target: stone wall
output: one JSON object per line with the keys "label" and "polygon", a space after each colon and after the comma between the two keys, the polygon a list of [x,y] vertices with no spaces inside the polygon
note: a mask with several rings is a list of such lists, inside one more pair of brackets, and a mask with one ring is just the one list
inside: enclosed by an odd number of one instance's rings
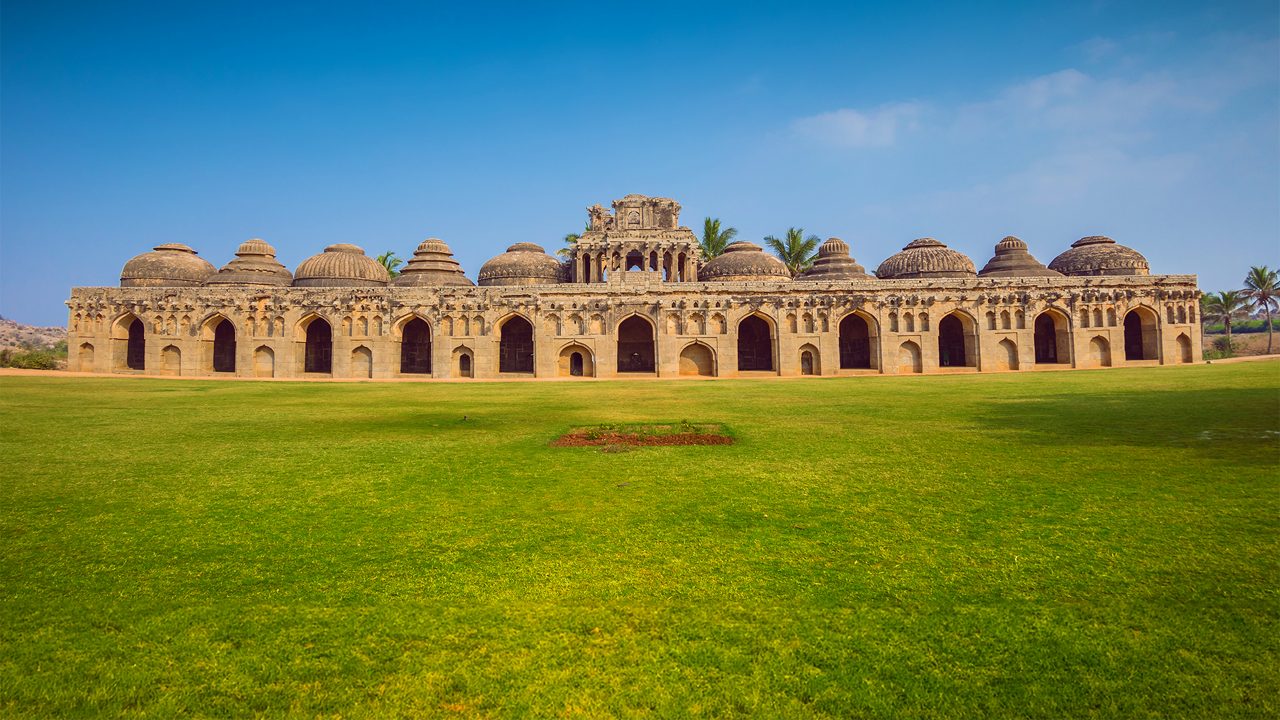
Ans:
{"label": "stone wall", "polygon": [[[1181,363],[1202,358],[1195,276],[1096,277],[841,281],[780,284],[664,282],[657,272],[613,272],[607,282],[495,287],[402,288],[199,287],[181,288],[74,288],[69,302],[69,368],[73,370],[194,376],[305,377],[307,332],[320,319],[332,327],[331,370],[319,376],[340,378],[453,377],[471,377],[583,375],[601,377],[635,376],[619,370],[617,328],[627,317],[640,316],[654,329],[655,376],[670,377],[702,371],[715,376],[963,372]],[[500,373],[501,338],[514,317],[532,323],[532,373]],[[430,374],[400,373],[404,326],[417,317],[429,326]],[[748,316],[758,316],[767,328],[767,345],[746,348],[753,366],[767,363],[770,369],[739,371],[740,329]],[[135,369],[129,368],[129,328],[137,318],[143,333],[135,339]],[[849,331],[842,352],[841,323],[852,315],[848,329],[865,322],[865,337]],[[218,340],[217,326],[225,320],[235,330]],[[215,353],[222,352],[221,366],[235,370],[215,372]]]}

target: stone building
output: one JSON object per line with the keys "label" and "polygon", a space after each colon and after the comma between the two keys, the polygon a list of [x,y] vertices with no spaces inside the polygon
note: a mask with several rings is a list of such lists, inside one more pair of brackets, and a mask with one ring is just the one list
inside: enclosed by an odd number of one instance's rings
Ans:
{"label": "stone building", "polygon": [[1202,356],[1197,287],[1194,275],[1151,275],[1144,256],[1105,237],[1083,237],[1045,267],[1019,238],[1006,237],[980,272],[971,259],[932,238],[917,239],[879,265],[873,277],[850,256],[848,245],[834,237],[822,245],[814,266],[793,279],[783,264],[751,242],[735,242],[719,257],[704,262],[695,234],[679,224],[680,205],[671,199],[627,195],[607,210],[598,205],[588,209],[590,225],[564,263],[533,243],[517,243],[482,266],[473,285],[442,241],[426,239],[395,280],[357,245],[333,244],[289,272],[262,239],[246,241],[220,270],[183,244],[164,244],[125,263],[118,288],[74,288],[69,301],[69,369],[102,372],[241,377],[426,378],[838,375],[996,371],[1190,363]]}

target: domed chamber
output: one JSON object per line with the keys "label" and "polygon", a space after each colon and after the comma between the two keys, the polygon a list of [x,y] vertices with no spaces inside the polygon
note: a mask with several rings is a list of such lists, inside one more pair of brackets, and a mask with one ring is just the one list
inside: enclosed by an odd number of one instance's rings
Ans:
{"label": "domed chamber", "polygon": [[796,280],[857,280],[873,279],[860,264],[851,258],[848,244],[838,238],[830,238],[820,246],[817,257],[812,266],[795,277]]}
{"label": "domed chamber", "polygon": [[459,263],[454,259],[451,249],[443,242],[437,238],[428,238],[419,245],[411,258],[397,277],[392,280],[392,285],[410,287],[439,286],[470,286],[474,284],[465,275]]}
{"label": "domed chamber", "polygon": [[1148,261],[1145,257],[1133,249],[1118,244],[1111,238],[1104,236],[1089,236],[1076,241],[1069,249],[1058,256],[1049,264],[1049,268],[1068,276],[1145,276],[1150,274]]}
{"label": "domed chamber", "polygon": [[511,246],[503,253],[484,263],[479,272],[479,285],[484,286],[517,285],[533,285],[558,283],[562,281],[563,267],[557,259],[547,254],[541,246],[533,243],[518,243]]}
{"label": "domed chamber", "polygon": [[214,275],[208,278],[204,284],[210,286],[226,285],[245,286],[289,286],[293,279],[292,273],[276,259],[274,248],[261,239],[253,238],[241,244],[235,254],[236,258],[229,262]]}
{"label": "domed chamber", "polygon": [[881,279],[943,278],[971,278],[976,276],[975,266],[971,259],[959,252],[951,249],[934,238],[921,238],[911,242],[901,251],[882,262],[875,273]]}
{"label": "domed chamber", "polygon": [[701,281],[712,282],[784,282],[791,280],[791,275],[786,266],[778,259],[764,252],[761,246],[747,241],[737,241],[728,245],[722,254],[710,260],[700,268],[698,275]]}
{"label": "domed chamber", "polygon": [[327,246],[323,252],[302,262],[295,271],[293,285],[301,287],[374,287],[387,285],[390,279],[386,268],[374,259],[367,256],[361,247],[344,243]]}
{"label": "domed chamber", "polygon": [[197,255],[196,251],[187,245],[179,243],[169,243],[155,246],[152,251],[135,256],[124,265],[120,278],[120,287],[174,287],[199,286],[217,272],[217,268]]}
{"label": "domed chamber", "polygon": [[995,245],[994,255],[979,273],[979,277],[1061,277],[1061,273],[1051,270],[1041,263],[1029,253],[1027,243],[1014,236],[1007,236]]}

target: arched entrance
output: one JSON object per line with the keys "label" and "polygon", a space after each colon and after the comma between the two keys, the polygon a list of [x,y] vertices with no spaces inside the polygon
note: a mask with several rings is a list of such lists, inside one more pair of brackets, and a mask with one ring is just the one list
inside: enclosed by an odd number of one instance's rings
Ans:
{"label": "arched entrance", "polygon": [[1070,363],[1070,344],[1067,319],[1065,315],[1052,311],[1045,311],[1036,317],[1034,324],[1034,348],[1036,365]]}
{"label": "arched entrance", "polygon": [[655,369],[654,326],[645,318],[640,316],[630,316],[619,325],[617,345],[618,349],[617,362],[617,372],[631,372],[652,373]]}
{"label": "arched entrance", "polygon": [[902,343],[899,349],[898,366],[898,373],[903,374],[918,373],[922,373],[922,354],[920,346],[912,341],[907,341]]}
{"label": "arched entrance", "polygon": [[80,344],[78,357],[79,363],[79,370],[82,372],[90,372],[94,371],[95,352],[93,344],[88,343]]}
{"label": "arched entrance", "polygon": [[163,348],[161,352],[161,374],[169,376],[177,376],[181,375],[181,350],[172,344]]}
{"label": "arched entrance", "polygon": [[234,373],[236,369],[236,345],[235,328],[229,320],[222,318],[215,327],[213,335],[212,362],[212,371],[217,372],[223,372]]}
{"label": "arched entrance", "polygon": [[431,365],[431,337],[429,325],[420,318],[415,317],[404,325],[402,333],[400,364],[400,373],[405,374],[430,374],[432,370]]}
{"label": "arched entrance", "polygon": [[453,350],[453,369],[455,377],[466,378],[473,377],[473,359],[471,349],[465,346],[459,346]]}
{"label": "arched entrance", "polygon": [[850,314],[841,320],[839,328],[840,369],[871,369],[871,347],[869,326],[865,319],[856,314]]}
{"label": "arched entrance", "polygon": [[939,341],[939,367],[976,367],[974,347],[974,334],[971,320],[956,313],[950,313],[938,323]]}
{"label": "arched entrance", "polygon": [[1142,360],[1158,360],[1156,322],[1155,313],[1144,308],[1138,308],[1128,312],[1124,318],[1125,358],[1127,361]]}
{"label": "arched entrance", "polygon": [[270,348],[266,346],[260,346],[254,352],[254,373],[255,377],[266,378],[274,377],[274,351]]}
{"label": "arched entrance", "polygon": [[805,344],[800,349],[800,371],[801,375],[817,375],[821,374],[820,361],[820,355],[816,347],[811,344]]}
{"label": "arched entrance", "polygon": [[523,317],[518,315],[510,317],[500,328],[499,373],[534,373],[534,351],[533,328],[530,322]]}
{"label": "arched entrance", "polygon": [[332,328],[326,320],[316,317],[308,324],[305,331],[304,372],[309,373],[332,373]]}
{"label": "arched entrance", "polygon": [[351,367],[351,376],[355,378],[372,378],[372,372],[373,361],[371,349],[361,346],[352,350]]}
{"label": "arched entrance", "polygon": [[685,347],[680,354],[679,371],[680,375],[689,376],[715,376],[715,363],[714,356],[710,348],[704,344],[695,342]]}
{"label": "arched entrance", "polygon": [[1193,362],[1192,344],[1190,338],[1185,334],[1179,334],[1176,340],[1178,348],[1180,360],[1183,364]]}
{"label": "arched entrance", "polygon": [[581,344],[573,343],[563,348],[559,353],[558,370],[559,375],[563,377],[594,377],[594,360],[591,351]]}
{"label": "arched entrance", "polygon": [[997,345],[996,362],[996,370],[1019,370],[1018,350],[1016,344],[1007,338],[1000,341]]}
{"label": "arched entrance", "polygon": [[1096,336],[1090,340],[1089,351],[1090,364],[1094,367],[1108,367],[1112,365],[1109,341],[1105,338],[1101,336]]}
{"label": "arched entrance", "polygon": [[769,323],[758,315],[749,315],[738,324],[738,371],[774,371],[771,331]]}

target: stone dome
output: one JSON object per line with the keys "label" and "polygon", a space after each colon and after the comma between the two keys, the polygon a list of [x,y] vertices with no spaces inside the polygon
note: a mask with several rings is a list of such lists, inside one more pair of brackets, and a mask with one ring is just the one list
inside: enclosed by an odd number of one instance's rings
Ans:
{"label": "stone dome", "polygon": [[1081,239],[1072,244],[1071,248],[1059,255],[1049,264],[1049,268],[1068,276],[1096,276],[1100,275],[1141,276],[1149,275],[1149,264],[1145,257],[1133,249],[1117,244],[1113,239],[1103,236],[1089,236]]}
{"label": "stone dome", "polygon": [[796,280],[826,280],[871,279],[863,267],[851,258],[848,244],[838,238],[830,238],[820,246],[816,260],[810,268],[797,275]]}
{"label": "stone dome", "polygon": [[392,284],[398,286],[470,286],[474,284],[465,275],[459,263],[454,259],[451,249],[443,242],[437,238],[428,238],[419,245],[411,258],[397,277],[392,280]]}
{"label": "stone dome", "polygon": [[200,286],[208,278],[217,272],[217,268],[207,261],[197,256],[197,252],[189,246],[179,243],[169,243],[155,246],[152,251],[135,256],[124,265],[120,277],[120,287],[171,287]]}
{"label": "stone dome", "polygon": [[303,261],[295,271],[293,285],[303,287],[374,287],[387,285],[390,278],[386,268],[374,259],[367,256],[362,248],[352,244],[341,243],[328,246],[322,252]]}
{"label": "stone dome", "polygon": [[761,246],[747,241],[736,241],[728,245],[722,254],[705,263],[699,270],[699,280],[714,282],[778,282],[791,280],[791,275],[788,269],[780,260],[764,252]]}
{"label": "stone dome", "polygon": [[1007,236],[995,245],[995,254],[978,274],[981,277],[1060,277],[1061,273],[1047,268],[1029,253],[1027,243],[1014,236]]}
{"label": "stone dome", "polygon": [[507,285],[533,285],[559,283],[562,277],[562,267],[560,262],[546,253],[542,247],[533,243],[518,243],[511,246],[503,253],[484,263],[479,272],[479,285],[484,286]]}
{"label": "stone dome", "polygon": [[235,253],[236,257],[205,281],[204,285],[290,286],[293,277],[289,270],[276,259],[274,248],[261,239],[253,238],[241,244]]}
{"label": "stone dome", "polygon": [[950,248],[933,238],[921,238],[911,242],[901,251],[883,261],[875,273],[881,279],[926,278],[957,278],[974,277],[976,273],[973,261],[963,254]]}

